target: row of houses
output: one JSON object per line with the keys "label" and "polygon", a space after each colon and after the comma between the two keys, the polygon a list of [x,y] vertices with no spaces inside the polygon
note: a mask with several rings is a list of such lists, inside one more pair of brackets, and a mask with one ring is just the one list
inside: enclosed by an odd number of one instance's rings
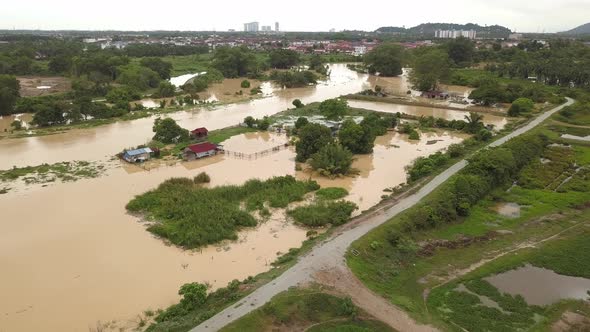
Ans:
{"label": "row of houses", "polygon": [[[182,151],[182,158],[187,161],[190,161],[216,155],[218,153],[223,151],[223,147],[206,141],[209,132],[206,128],[202,127],[192,130],[190,133],[192,139],[199,142],[188,146]],[[125,150],[121,156],[122,159],[130,163],[142,163],[150,159],[156,153],[160,151],[147,147],[134,149]]]}

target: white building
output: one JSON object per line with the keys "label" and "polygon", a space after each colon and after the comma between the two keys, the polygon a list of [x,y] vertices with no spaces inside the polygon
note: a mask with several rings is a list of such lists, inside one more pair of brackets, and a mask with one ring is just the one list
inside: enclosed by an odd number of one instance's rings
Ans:
{"label": "white building", "polygon": [[258,32],[259,30],[259,22],[253,22],[249,23],[245,23],[244,26],[244,31],[247,32]]}
{"label": "white building", "polygon": [[261,31],[265,32],[269,32],[273,30],[272,29],[271,26],[262,26],[261,29]]}
{"label": "white building", "polygon": [[275,32],[279,32],[280,31],[279,26],[279,22],[275,22]]}
{"label": "white building", "polygon": [[354,48],[353,55],[356,56],[360,56],[366,54],[367,50],[367,47],[365,46],[355,46]]}
{"label": "white building", "polygon": [[475,39],[476,37],[476,31],[474,30],[436,30],[435,33],[435,38],[448,39],[455,39],[460,37],[464,37],[470,39]]}

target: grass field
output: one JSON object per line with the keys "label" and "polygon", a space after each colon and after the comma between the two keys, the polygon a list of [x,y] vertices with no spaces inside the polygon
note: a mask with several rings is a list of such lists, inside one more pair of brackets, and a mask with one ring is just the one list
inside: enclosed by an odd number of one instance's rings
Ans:
{"label": "grass field", "polygon": [[347,299],[324,293],[316,287],[306,289],[293,289],[279,294],[261,308],[247,315],[223,328],[222,332],[288,330],[326,331],[364,331],[375,331],[384,332],[393,330],[386,325],[369,317]]}
{"label": "grass field", "polygon": [[[361,254],[347,257],[349,266],[365,285],[407,311],[417,320],[434,324],[444,330],[456,330],[455,321],[444,314],[449,310],[447,300],[425,303],[423,295],[449,278],[450,275],[481,260],[507,250],[527,241],[537,241],[562,231],[577,223],[590,220],[588,188],[590,184],[590,176],[583,170],[590,165],[590,146],[573,143],[571,147],[550,147],[545,150],[543,158],[550,159],[550,163],[532,162],[520,172],[519,182],[524,184],[513,187],[508,183],[497,188],[471,208],[468,216],[459,218],[453,223],[440,226],[430,230],[412,232],[409,239],[401,238],[402,244],[395,247],[389,242],[391,238],[390,229],[403,218],[403,214],[397,217],[363,237],[351,246]],[[560,314],[555,312],[557,307],[564,309],[567,305],[559,304],[554,308],[521,308],[523,316],[515,320],[508,330],[515,329],[519,323],[531,327],[530,316],[543,315],[546,324],[550,319],[557,319]],[[456,300],[455,312],[466,312],[464,316],[483,317],[490,314],[486,308],[472,312],[465,310],[474,304],[473,296],[462,294]],[[517,203],[521,206],[520,217],[501,216],[495,209],[501,203]],[[430,252],[422,251],[430,243],[444,243]],[[506,330],[506,325],[482,325],[494,330]],[[507,306],[516,305],[518,299],[506,299]],[[473,289],[486,288],[482,283],[474,283]],[[552,133],[547,126],[536,131],[545,133]],[[464,327],[470,330],[477,330],[477,323]],[[589,235],[586,231],[582,236],[590,243]],[[469,317],[463,317],[462,324],[470,322]],[[563,271],[554,265],[541,265]],[[552,139],[560,140],[553,132]]]}

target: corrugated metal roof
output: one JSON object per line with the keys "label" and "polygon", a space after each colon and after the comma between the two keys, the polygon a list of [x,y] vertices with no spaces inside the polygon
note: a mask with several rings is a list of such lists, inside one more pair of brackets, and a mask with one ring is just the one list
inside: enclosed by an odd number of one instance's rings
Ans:
{"label": "corrugated metal roof", "polygon": [[195,153],[201,153],[206,152],[217,149],[217,147],[216,145],[209,142],[205,142],[203,143],[192,145],[187,147],[188,149]]}
{"label": "corrugated metal roof", "polygon": [[139,155],[146,153],[152,153],[152,150],[149,148],[141,148],[139,149],[129,150],[124,153],[130,156],[134,156]]}

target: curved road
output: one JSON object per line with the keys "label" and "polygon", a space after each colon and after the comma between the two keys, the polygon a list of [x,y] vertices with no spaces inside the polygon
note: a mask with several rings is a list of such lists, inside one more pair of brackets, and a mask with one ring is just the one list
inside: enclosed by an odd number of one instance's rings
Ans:
{"label": "curved road", "polygon": [[[191,330],[191,332],[208,331],[217,331],[226,325],[260,307],[276,295],[294,286],[302,285],[314,280],[314,275],[322,271],[341,268],[345,262],[345,255],[348,247],[353,242],[398,214],[416,204],[440,185],[467,165],[467,160],[462,160],[440,174],[423,187],[416,193],[401,200],[393,206],[385,210],[379,211],[353,228],[347,229],[313,248],[311,252],[301,257],[297,263],[273,281],[259,288],[249,295],[238,302],[240,305],[232,305]],[[542,114],[529,123],[506,136],[495,141],[488,146],[492,147],[498,146],[513,138],[533,129],[552,115],[565,107],[573,104],[574,100],[568,98],[566,103]]]}

